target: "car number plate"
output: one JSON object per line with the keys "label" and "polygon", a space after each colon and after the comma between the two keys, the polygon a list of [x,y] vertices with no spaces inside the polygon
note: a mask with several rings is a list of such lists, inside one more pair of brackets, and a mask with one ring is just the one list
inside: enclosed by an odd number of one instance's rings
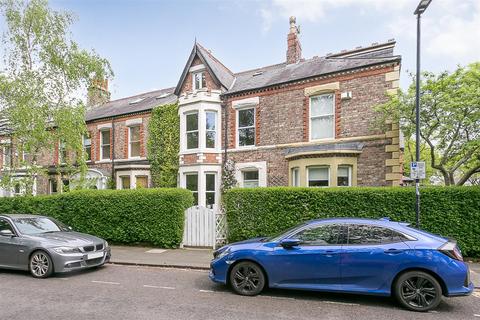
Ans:
{"label": "car number plate", "polygon": [[92,259],[96,259],[97,258],[103,257],[103,252],[95,252],[97,253],[92,253],[88,254],[87,258],[88,260]]}

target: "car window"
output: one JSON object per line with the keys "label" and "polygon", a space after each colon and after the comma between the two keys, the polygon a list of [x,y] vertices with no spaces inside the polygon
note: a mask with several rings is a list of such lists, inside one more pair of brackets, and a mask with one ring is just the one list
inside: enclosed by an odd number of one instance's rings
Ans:
{"label": "car window", "polygon": [[44,217],[29,217],[27,218],[17,218],[13,220],[20,233],[29,235],[43,233],[47,233],[63,231],[69,231],[67,227],[60,223],[51,219]]}
{"label": "car window", "polygon": [[331,225],[324,225],[308,228],[301,231],[293,236],[292,237],[298,239],[302,241],[302,245],[320,246],[327,245],[332,245],[339,244],[339,240],[341,235],[341,225]]}
{"label": "car window", "polygon": [[348,244],[355,245],[376,244],[380,244],[398,242],[406,240],[406,239],[403,235],[388,228],[370,225],[349,225],[348,230]]}
{"label": "car window", "polygon": [[13,233],[14,231],[12,227],[8,221],[4,219],[0,219],[0,230],[9,230]]}

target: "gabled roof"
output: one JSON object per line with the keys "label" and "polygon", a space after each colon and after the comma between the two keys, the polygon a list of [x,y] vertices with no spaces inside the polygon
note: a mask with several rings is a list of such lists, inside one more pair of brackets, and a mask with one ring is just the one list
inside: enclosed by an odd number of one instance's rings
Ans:
{"label": "gabled roof", "polygon": [[86,114],[86,122],[106,118],[146,111],[150,110],[157,106],[173,103],[177,102],[177,96],[173,94],[175,88],[166,88],[140,94],[133,96],[111,101],[99,106],[92,107]]}
{"label": "gabled roof", "polygon": [[228,90],[232,84],[235,78],[233,73],[217,59],[206,49],[202,46],[196,42],[195,43],[183,71],[174,93],[178,96],[180,93],[181,88],[187,76],[192,63],[196,56],[198,56],[216,83],[221,86],[226,90]]}

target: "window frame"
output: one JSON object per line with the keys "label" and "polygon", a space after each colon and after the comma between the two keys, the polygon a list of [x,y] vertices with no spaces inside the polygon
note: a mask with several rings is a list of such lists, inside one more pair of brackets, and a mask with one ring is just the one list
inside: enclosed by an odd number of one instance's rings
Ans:
{"label": "window frame", "polygon": [[[329,93],[324,93],[310,96],[309,99],[309,141],[317,141],[330,140],[335,139],[335,125],[336,109],[335,111],[336,104],[336,100],[335,93],[333,92],[327,92]],[[325,118],[328,117],[332,117],[332,133],[331,137],[320,138],[314,139],[312,137],[312,120],[315,119],[321,118]],[[323,96],[326,95],[331,95],[333,99],[332,113],[330,114],[324,114],[320,115],[312,116],[312,99],[318,97]]]}
{"label": "window frame", "polygon": [[302,232],[308,229],[313,229],[321,227],[330,226],[338,226],[340,230],[339,231],[339,237],[336,244],[332,244],[318,245],[319,244],[310,245],[303,242],[299,246],[318,247],[343,246],[347,244],[348,239],[348,235],[346,231],[348,232],[348,224],[342,223],[324,223],[304,226],[300,229],[296,230],[282,238],[279,242],[284,239],[297,239],[297,235]]}
{"label": "window frame", "polygon": [[[199,181],[199,173],[197,172],[186,172],[185,174],[184,172],[185,184],[185,189],[191,191],[194,197],[194,206],[198,206],[199,204]],[[192,190],[188,189],[188,176],[195,176],[197,177],[197,181],[196,184],[197,188],[196,190]],[[196,198],[195,196],[196,194]]]}
{"label": "window frame", "polygon": [[[4,144],[2,147],[2,168],[8,168],[12,167],[12,156],[13,151],[11,145]],[[8,163],[8,165],[6,159],[8,158],[9,159]],[[6,151],[7,150],[9,151]]]}
{"label": "window frame", "polygon": [[[82,141],[83,149],[84,153],[88,155],[89,156],[85,158],[86,162],[91,162],[92,160],[92,136],[89,131],[88,133],[84,134],[83,137]],[[87,150],[86,151],[87,145],[85,144],[85,140],[89,140],[90,142],[89,147],[88,145],[89,151],[88,153]]]}
{"label": "window frame", "polygon": [[[205,71],[203,70],[199,71],[197,71],[192,73],[192,77],[193,85],[192,83],[193,90],[199,90],[204,89],[207,87]],[[196,82],[196,77],[197,75],[201,75],[201,77],[199,83],[199,84],[201,86],[197,87]]]}
{"label": "window frame", "polygon": [[[204,115],[205,113],[205,133],[204,131],[205,139],[205,148],[208,149],[216,149],[217,145],[217,122],[218,114],[216,110],[205,110]],[[208,114],[213,114],[214,120],[214,129],[208,129],[207,125],[208,121]],[[213,141],[214,142],[213,147],[209,147],[207,141],[207,137],[209,132],[214,132]]]}
{"label": "window frame", "polygon": [[[131,159],[136,159],[141,157],[141,147],[142,143],[141,142],[142,138],[141,137],[141,125],[139,124],[137,125],[132,125],[128,127],[128,158]],[[139,154],[135,156],[132,156],[132,143],[138,143],[139,146],[138,151],[139,149]],[[132,141],[132,130],[136,130],[134,129],[138,129],[138,140]]]}
{"label": "window frame", "polygon": [[[331,186],[331,170],[330,165],[319,165],[317,166],[310,166],[306,167],[306,186],[310,188],[326,188]],[[313,169],[319,169],[322,168],[326,168],[327,170],[328,184],[325,186],[310,186],[310,170]]]}
{"label": "window frame", "polygon": [[[199,127],[200,119],[200,112],[198,111],[192,111],[184,114],[185,116],[185,146],[186,150],[196,150],[200,148],[200,125]],[[195,130],[188,130],[188,116],[192,116],[190,115],[196,115],[197,117],[197,129]],[[192,133],[197,133],[197,142],[196,147],[190,148],[189,149],[188,140],[188,135]]]}
{"label": "window frame", "polygon": [[[256,188],[260,187],[260,170],[257,168],[254,168],[250,169],[245,169],[241,170],[242,188]],[[245,173],[247,173],[248,172],[257,172],[257,180],[245,179]],[[246,181],[251,182],[257,181],[257,185],[254,187],[246,187],[245,184]]]}
{"label": "window frame", "polygon": [[[58,194],[59,192],[59,188],[58,179],[56,178],[49,178],[48,180],[49,185],[48,194]],[[55,183],[55,187],[56,191],[54,193],[53,190],[53,186]]]}
{"label": "window frame", "polygon": [[[257,107],[255,106],[247,106],[249,107],[245,107],[237,109],[236,110],[236,144],[237,148],[251,148],[256,146],[257,141],[256,136],[257,130],[256,125],[257,117],[256,113]],[[252,127],[254,131],[253,140],[253,144],[249,145],[240,145],[240,133],[239,135],[240,130],[248,129],[252,129]],[[240,112],[244,111],[252,109],[253,111],[253,125],[244,127],[240,127],[240,122],[239,124],[240,116]]]}
{"label": "window frame", "polygon": [[299,187],[300,185],[300,168],[298,167],[295,167],[291,168],[291,186],[295,187]]}
{"label": "window frame", "polygon": [[138,189],[139,187],[137,182],[138,180],[138,178],[145,178],[146,180],[146,186],[144,187],[140,187],[143,188],[149,188],[149,180],[148,175],[140,174],[139,175],[135,175],[135,189]]}
{"label": "window frame", "polygon": [[[205,172],[205,205],[208,209],[209,206],[213,206],[217,204],[216,197],[216,190],[217,184],[216,180],[217,174],[214,172]],[[208,175],[213,176],[214,187],[213,190],[209,190],[208,187],[207,180],[207,176],[210,176]],[[213,194],[214,203],[212,204],[208,204],[208,199],[207,195],[209,194]]]}
{"label": "window frame", "polygon": [[[351,165],[338,165],[337,167],[336,180],[337,178],[336,185],[338,187],[351,187],[352,185],[352,179],[353,169]],[[339,174],[339,170],[342,166],[342,168],[347,168],[348,170],[348,185],[346,186],[340,186],[338,182]]]}
{"label": "window frame", "polygon": [[[344,246],[379,246],[391,244],[395,243],[399,243],[407,241],[413,241],[417,240],[413,237],[392,228],[373,224],[351,223],[346,223],[345,226],[344,233],[345,231],[344,237],[345,235],[345,242]],[[366,226],[385,229],[390,230],[392,233],[392,241],[379,243],[369,243],[351,244],[350,241],[350,227],[352,227],[353,226]],[[405,239],[402,240],[393,240],[393,233],[396,233],[400,235]]]}
{"label": "window frame", "polygon": [[[120,175],[119,178],[120,178],[121,188],[119,189],[123,190],[127,190],[132,189],[131,184],[131,175]],[[124,178],[128,178],[128,189],[126,188],[124,188]]]}
{"label": "window frame", "polygon": [[[6,223],[10,228],[10,231],[12,231],[13,235],[18,236],[18,234],[12,222],[7,219],[2,217],[0,217],[0,222],[2,221]],[[4,230],[6,229],[1,229]]]}
{"label": "window frame", "polygon": [[[104,129],[100,130],[100,161],[104,160],[111,160],[112,151],[111,148],[111,138],[112,140],[111,130],[109,127],[108,129]],[[104,144],[103,138],[103,134],[104,132],[108,132],[109,134],[108,144]],[[109,148],[109,153],[108,158],[105,158],[103,152],[103,148],[105,147],[108,146]]]}

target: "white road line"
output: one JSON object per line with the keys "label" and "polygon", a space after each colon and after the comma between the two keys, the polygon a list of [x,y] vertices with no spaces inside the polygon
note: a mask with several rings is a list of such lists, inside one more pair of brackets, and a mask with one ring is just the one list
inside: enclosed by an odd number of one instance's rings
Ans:
{"label": "white road line", "polygon": [[121,283],[116,282],[100,281],[96,281],[94,280],[90,282],[94,283],[105,284],[114,285],[118,285]]}
{"label": "white road line", "polygon": [[174,287],[161,286],[147,285],[143,285],[143,287],[148,288],[155,288],[164,289],[173,290],[176,288]]}
{"label": "white road line", "polygon": [[199,290],[199,292],[206,293],[213,293],[216,291],[208,290]]}
{"label": "white road line", "polygon": [[480,317],[480,314],[475,314],[472,316],[476,317]]}
{"label": "white road line", "polygon": [[353,303],[338,302],[334,301],[321,301],[321,302],[329,304],[345,305],[354,306],[359,306],[359,304]]}

